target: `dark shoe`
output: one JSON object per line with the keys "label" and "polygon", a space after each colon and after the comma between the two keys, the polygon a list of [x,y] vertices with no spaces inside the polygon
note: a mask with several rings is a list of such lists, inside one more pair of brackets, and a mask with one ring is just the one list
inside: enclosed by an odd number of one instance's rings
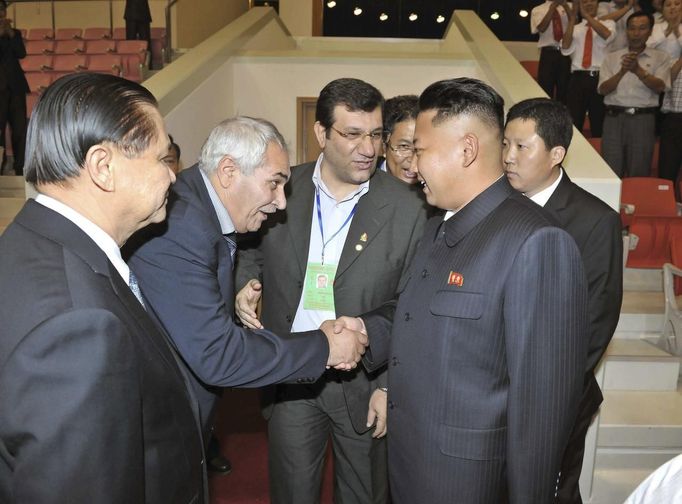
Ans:
{"label": "dark shoe", "polygon": [[232,469],[230,461],[226,457],[219,455],[209,459],[207,468],[209,472],[219,474],[225,475],[230,473]]}

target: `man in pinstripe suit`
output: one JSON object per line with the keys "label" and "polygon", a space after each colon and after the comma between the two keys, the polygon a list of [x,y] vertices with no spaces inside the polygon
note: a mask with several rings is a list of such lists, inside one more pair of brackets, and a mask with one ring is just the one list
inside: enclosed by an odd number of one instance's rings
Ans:
{"label": "man in pinstripe suit", "polygon": [[[545,503],[554,501],[561,458],[575,417],[583,383],[587,343],[587,290],[580,254],[571,236],[554,225],[547,213],[512,188],[502,171],[503,100],[491,87],[475,79],[460,78],[433,83],[421,95],[415,135],[416,168],[429,203],[447,211],[445,218],[431,218],[410,269],[410,277],[398,300],[362,317],[370,342],[365,364],[369,369],[388,361],[389,474],[392,496],[396,503],[464,504]],[[359,327],[362,320],[345,318],[339,323]]]}

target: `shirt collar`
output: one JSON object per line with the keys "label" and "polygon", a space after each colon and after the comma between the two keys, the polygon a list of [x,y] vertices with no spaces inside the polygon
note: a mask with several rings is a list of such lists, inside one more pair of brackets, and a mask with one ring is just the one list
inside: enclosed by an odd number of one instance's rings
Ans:
{"label": "shirt collar", "polygon": [[[335,199],[321,177],[321,166],[323,158],[322,152],[318,157],[312,177],[313,182],[317,189],[333,200]],[[346,196],[343,200],[337,203],[342,203],[350,200],[357,199],[368,191],[370,181],[368,180],[357,186],[359,187],[356,190]]]}
{"label": "shirt collar", "polygon": [[114,239],[101,228],[78,212],[72,208],[57,200],[45,194],[39,193],[35,199],[36,202],[58,213],[72,222],[94,241],[97,246],[101,249],[126,283],[129,284],[129,268],[123,259],[118,245]]}
{"label": "shirt collar", "polygon": [[540,206],[544,207],[558,186],[563,176],[563,170],[560,166],[560,171],[559,176],[550,186],[540,191],[534,195],[530,197],[531,200]]}
{"label": "shirt collar", "polygon": [[221,228],[221,233],[224,235],[235,232],[235,227],[231,219],[227,210],[222,203],[214,187],[209,179],[201,169],[200,171],[201,175],[206,187]]}

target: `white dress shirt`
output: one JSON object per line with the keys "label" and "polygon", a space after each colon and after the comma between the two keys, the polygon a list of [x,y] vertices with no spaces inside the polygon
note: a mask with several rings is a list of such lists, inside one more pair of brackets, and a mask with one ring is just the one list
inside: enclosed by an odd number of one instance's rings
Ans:
{"label": "white dress shirt", "polygon": [[[342,200],[338,201],[334,198],[322,179],[320,170],[324,154],[319,155],[312,177],[313,183],[319,192],[323,228],[325,235],[325,240],[329,240],[324,248],[324,263],[338,265],[348,232],[352,223],[352,218],[341,228],[344,223],[360,199],[369,189],[370,180],[360,184],[356,190],[349,194]],[[337,318],[335,311],[311,310],[304,308],[305,284],[292,326],[292,332],[301,332],[317,329],[326,320]],[[323,244],[318,218],[317,204],[315,200],[310,230],[310,239],[308,263],[321,263]],[[340,231],[334,238],[330,239],[339,229]]]}
{"label": "white dress shirt", "polygon": [[534,195],[530,197],[532,201],[541,206],[544,207],[558,186],[563,176],[563,170],[560,166],[560,171],[559,175],[555,181],[548,187],[540,191]]}
{"label": "white dress shirt", "polygon": [[114,239],[98,226],[88,219],[70,207],[49,196],[41,193],[36,196],[35,201],[40,204],[58,213],[72,222],[84,232],[105,254],[127,285],[129,285],[129,268],[121,256],[120,249]]}
{"label": "white dress shirt", "polygon": [[587,68],[582,67],[583,56],[588,25],[587,21],[584,20],[574,26],[572,42],[568,49],[562,49],[562,54],[571,56],[571,71],[599,71],[607,51],[607,46],[615,36],[615,22],[611,20],[600,21],[611,33],[607,39],[603,39],[593,30],[593,37],[591,67]]}
{"label": "white dress shirt", "polygon": [[[548,46],[551,47],[560,48],[561,44],[561,40],[557,42],[554,40],[553,23],[551,19],[544,32],[539,32],[538,26],[547,13],[553,1],[548,0],[543,3],[533,8],[531,12],[530,21],[531,34],[539,33],[538,47],[540,48]],[[565,33],[568,21],[568,18],[566,12],[562,6],[558,6],[556,10],[560,16],[563,32]]]}

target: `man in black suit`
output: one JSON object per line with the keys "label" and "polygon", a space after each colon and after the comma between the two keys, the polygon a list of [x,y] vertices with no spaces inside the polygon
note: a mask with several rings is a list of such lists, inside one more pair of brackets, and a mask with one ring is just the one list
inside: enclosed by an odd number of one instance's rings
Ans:
{"label": "man in black suit", "polygon": [[168,187],[175,178],[163,160],[168,152],[168,137],[154,97],[138,84],[108,74],[73,74],[57,80],[44,93],[35,110],[28,135],[27,178],[40,195],[28,201],[0,238],[0,285],[2,289],[0,351],[0,502],[7,504],[40,503],[109,504],[190,504],[207,502],[200,428],[187,378],[166,337],[148,315],[135,280],[120,255],[119,247],[139,228],[164,219]]}
{"label": "man in black suit", "polygon": [[[276,332],[294,331],[302,335],[323,320],[341,315],[356,315],[377,307],[396,296],[406,278],[407,267],[414,253],[425,223],[425,210],[421,200],[408,185],[375,167],[382,140],[382,95],[376,88],[359,79],[341,78],[328,83],[319,94],[316,110],[315,134],[322,151],[317,161],[294,167],[288,190],[288,208],[262,227],[255,248],[240,252],[237,277],[238,285],[247,285],[237,298],[237,313],[245,323],[261,326],[255,312],[255,301],[263,293],[262,325]],[[329,438],[333,445],[335,478],[335,502],[363,504],[384,503],[387,496],[385,446],[386,412],[385,372],[368,374],[362,368],[350,373],[327,372],[315,385],[284,384],[265,392],[265,415],[268,420],[270,485],[271,499],[274,504],[312,504],[319,501],[324,459]]]}
{"label": "man in black suit", "polygon": [[124,14],[124,18],[126,22],[126,39],[131,40],[147,40],[149,50],[151,50],[151,35],[150,24],[152,20],[148,0],[126,0]]}
{"label": "man in black suit", "polygon": [[[19,61],[27,55],[20,32],[12,28],[11,20],[7,18],[7,7],[4,0],[0,0],[0,146],[5,147],[5,128],[9,122],[11,130],[12,147],[14,158],[14,171],[16,175],[23,175],[25,151],[27,122],[26,95],[29,91],[29,87]],[[0,162],[0,172],[6,157],[3,153],[3,158]]]}
{"label": "man in black suit", "polygon": [[138,277],[140,286],[152,311],[169,334],[176,348],[193,373],[193,384],[199,403],[202,424],[206,441],[212,431],[215,409],[223,387],[256,387],[284,381],[312,383],[330,366],[353,367],[364,351],[365,337],[351,333],[333,336],[329,323],[303,334],[274,333],[264,330],[249,330],[236,324],[233,317],[234,307],[233,267],[237,233],[256,231],[269,216],[286,207],[284,187],[290,176],[289,158],[284,139],[273,125],[265,120],[239,116],[224,121],[214,128],[202,149],[199,164],[182,171],[170,192],[167,222],[145,230],[131,240],[129,264]]}
{"label": "man in black suit", "polygon": [[561,165],[570,144],[573,129],[570,114],[562,104],[545,98],[534,98],[517,103],[508,111],[503,150],[506,175],[511,185],[535,202],[549,210],[561,225],[574,239],[580,251],[588,282],[589,304],[589,340],[588,355],[580,407],[562,462],[558,501],[567,504],[578,504],[582,502],[578,485],[584,453],[585,437],[592,418],[598,409],[603,397],[594,376],[594,371],[608,345],[618,322],[622,298],[622,244],[620,215],[599,199],[571,182]]}
{"label": "man in black suit", "polygon": [[414,165],[429,203],[447,211],[444,218],[430,219],[410,269],[409,279],[398,300],[357,319],[343,319],[342,323],[368,332],[370,344],[364,362],[369,369],[388,361],[389,477],[393,502],[447,504],[548,503],[554,498],[561,458],[577,411],[584,374],[586,350],[587,292],[580,255],[572,237],[553,224],[543,210],[515,191],[504,176],[502,160],[503,100],[491,87],[476,79],[460,78],[433,83],[422,93],[414,138],[416,161]]}

